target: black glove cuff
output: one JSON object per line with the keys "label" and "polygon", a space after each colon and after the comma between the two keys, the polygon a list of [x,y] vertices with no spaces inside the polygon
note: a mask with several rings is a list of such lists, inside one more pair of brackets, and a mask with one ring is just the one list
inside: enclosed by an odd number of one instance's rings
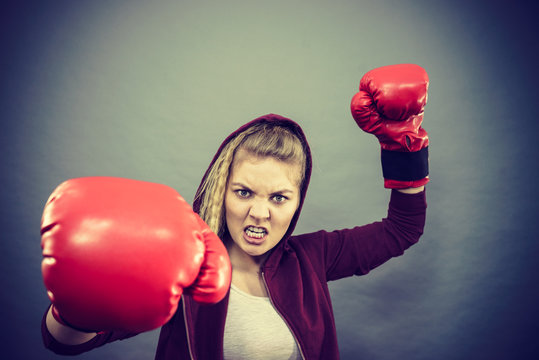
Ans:
{"label": "black glove cuff", "polygon": [[428,152],[428,147],[427,147],[415,152],[408,152],[390,151],[382,149],[381,153],[381,157],[383,176],[386,179],[401,181],[409,181],[420,180],[429,175]]}

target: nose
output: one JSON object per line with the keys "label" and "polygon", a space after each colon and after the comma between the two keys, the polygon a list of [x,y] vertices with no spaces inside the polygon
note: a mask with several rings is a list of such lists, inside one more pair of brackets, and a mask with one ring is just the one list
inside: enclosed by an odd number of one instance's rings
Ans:
{"label": "nose", "polygon": [[266,220],[270,218],[270,210],[267,203],[262,200],[258,200],[260,201],[254,201],[251,206],[249,210],[249,216],[257,220]]}

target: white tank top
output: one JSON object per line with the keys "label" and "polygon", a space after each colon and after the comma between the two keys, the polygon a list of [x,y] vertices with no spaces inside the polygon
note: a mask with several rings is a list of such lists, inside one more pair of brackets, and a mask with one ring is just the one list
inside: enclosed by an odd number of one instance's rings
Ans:
{"label": "white tank top", "polygon": [[251,360],[280,359],[300,360],[301,356],[294,337],[287,325],[274,308],[268,297],[259,297],[248,294],[240,290],[232,284],[230,294],[224,336],[224,360],[236,360],[247,359]]}

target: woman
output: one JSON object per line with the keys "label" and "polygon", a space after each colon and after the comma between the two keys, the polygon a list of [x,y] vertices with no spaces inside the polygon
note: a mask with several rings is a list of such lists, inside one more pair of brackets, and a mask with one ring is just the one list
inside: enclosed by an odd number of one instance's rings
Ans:
{"label": "woman", "polygon": [[[410,76],[425,92],[413,95],[422,98],[420,109],[413,109],[395,124],[391,121],[389,136],[385,126],[379,126],[383,113],[371,105],[386,101],[403,109],[402,102],[410,103],[410,99],[378,99],[360,92],[352,101],[352,112],[359,126],[379,137],[382,146],[385,186],[393,189],[387,218],[379,222],[355,228],[330,232],[322,231],[296,236],[292,235],[304,201],[311,173],[312,162],[308,143],[299,125],[289,119],[273,114],[262,116],[243,126],[226,138],[211,163],[196,194],[193,209],[224,242],[232,265],[232,283],[229,292],[223,300],[212,306],[202,305],[189,296],[182,296],[178,312],[161,329],[156,359],[192,358],[197,359],[267,359],[334,359],[338,358],[337,337],[327,282],[354,275],[362,275],[391,258],[400,255],[418,240],[423,231],[426,207],[424,186],[428,179],[425,166],[428,140],[421,123],[426,95],[425,76],[417,76],[417,67],[377,68],[363,79],[383,79],[384,84],[410,82]],[[81,352],[134,334],[107,332],[95,336],[88,342],[70,347],[59,344],[44,325],[42,329],[46,345],[55,351],[65,353]],[[401,161],[409,163],[403,169],[395,168],[394,151]]]}

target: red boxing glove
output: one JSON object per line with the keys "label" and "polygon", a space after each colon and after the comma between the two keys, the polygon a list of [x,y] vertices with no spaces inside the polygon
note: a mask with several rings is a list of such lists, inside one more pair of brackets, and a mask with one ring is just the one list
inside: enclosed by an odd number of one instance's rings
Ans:
{"label": "red boxing glove", "polygon": [[226,249],[218,237],[212,233],[184,199],[173,189],[164,185],[128,179],[103,177],[70,179],[56,188],[48,200],[43,213],[41,246],[43,250],[42,273],[49,297],[62,319],[72,327],[83,331],[120,330],[132,332],[143,332],[162,326],[174,315],[183,292],[190,292],[198,302],[212,303],[220,301],[226,294],[230,285],[231,269]]}
{"label": "red boxing glove", "polygon": [[421,126],[423,118],[423,111],[427,101],[427,93],[429,82],[428,75],[422,67],[412,64],[400,64],[376,68],[366,73],[360,81],[360,91],[352,98],[351,105],[352,116],[361,129],[376,136],[381,144],[381,154],[385,188],[398,188],[418,187],[424,185],[429,181],[428,174],[428,134]]}

